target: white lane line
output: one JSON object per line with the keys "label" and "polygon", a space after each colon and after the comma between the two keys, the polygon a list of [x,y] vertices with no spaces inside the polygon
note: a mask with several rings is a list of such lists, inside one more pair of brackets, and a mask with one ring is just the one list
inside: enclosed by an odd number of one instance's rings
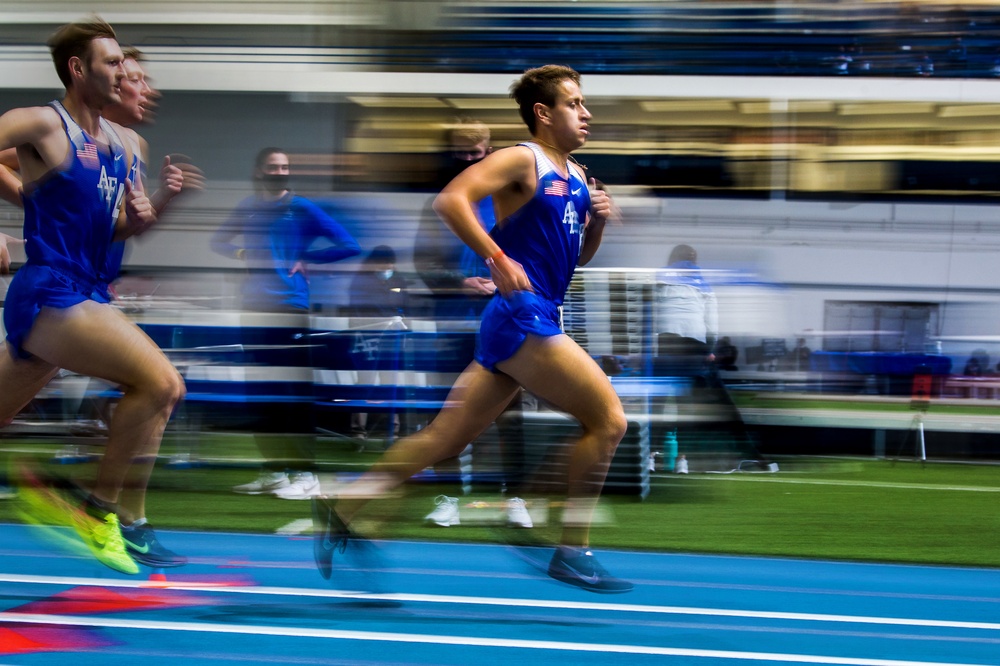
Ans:
{"label": "white lane line", "polygon": [[30,575],[0,574],[0,582],[70,586],[97,586],[155,590],[162,589],[268,596],[283,596],[472,605],[571,610],[745,618],[757,619],[901,626],[1000,631],[1000,623],[912,618],[903,618],[710,608],[667,606],[636,604],[507,598],[395,593],[378,593],[324,589],[257,586],[226,586],[189,583],[151,583],[144,581]]}
{"label": "white lane line", "polygon": [[954,663],[843,657],[819,655],[714,650],[668,647],[610,644],[577,643],[553,641],[397,633],[393,632],[371,632],[276,626],[154,621],[5,612],[0,614],[0,621],[4,622],[128,629],[275,636],[282,637],[331,639],[480,647],[493,647],[582,652],[697,657],[706,658],[856,666],[989,666],[986,664]]}
{"label": "white lane line", "polygon": [[966,486],[952,486],[898,482],[876,482],[824,479],[810,479],[792,478],[775,476],[764,473],[727,473],[714,474],[708,473],[693,478],[712,480],[733,480],[753,482],[812,485],[849,486],[893,489],[926,490],[990,493],[1000,493],[1000,487]]}

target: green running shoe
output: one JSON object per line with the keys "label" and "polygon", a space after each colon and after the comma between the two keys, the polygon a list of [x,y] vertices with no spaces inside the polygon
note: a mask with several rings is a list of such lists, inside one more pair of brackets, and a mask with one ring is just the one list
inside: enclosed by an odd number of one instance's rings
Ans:
{"label": "green running shoe", "polygon": [[103,564],[115,570],[128,574],[135,574],[139,573],[139,567],[126,550],[117,515],[111,511],[101,519],[95,518],[81,508],[75,510],[72,516],[72,525],[77,534],[95,557]]}

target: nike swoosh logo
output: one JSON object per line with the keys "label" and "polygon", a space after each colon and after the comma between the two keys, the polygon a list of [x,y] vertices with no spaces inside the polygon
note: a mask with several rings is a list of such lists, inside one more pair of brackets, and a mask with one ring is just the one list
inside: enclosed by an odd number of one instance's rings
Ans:
{"label": "nike swoosh logo", "polygon": [[579,194],[581,192],[582,188],[578,188],[574,190],[572,190],[572,195],[575,196]]}
{"label": "nike swoosh logo", "polygon": [[137,552],[141,554],[149,553],[148,552],[150,548],[149,544],[145,544],[141,547],[138,545],[126,539],[123,539],[125,544],[132,549]]}
{"label": "nike swoosh logo", "polygon": [[565,563],[566,569],[574,573],[581,580],[592,585],[596,585],[600,579],[599,574],[585,575],[578,569],[567,563]]}

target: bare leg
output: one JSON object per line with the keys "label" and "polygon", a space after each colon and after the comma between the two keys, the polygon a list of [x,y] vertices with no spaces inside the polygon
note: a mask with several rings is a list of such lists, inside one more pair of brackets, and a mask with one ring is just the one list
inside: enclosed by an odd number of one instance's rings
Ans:
{"label": "bare leg", "polygon": [[517,389],[515,381],[503,374],[490,372],[474,361],[463,372],[450,392],[444,408],[427,427],[410,436],[396,442],[365,475],[339,493],[337,512],[346,522],[369,500],[384,494],[429,465],[448,457],[456,455],[471,441],[490,425],[508,403]]}
{"label": "bare leg", "polygon": [[37,358],[15,359],[9,346],[0,344],[0,385],[3,389],[0,393],[0,427],[8,425],[15,417],[57,373],[58,367]]}
{"label": "bare leg", "polygon": [[93,494],[97,499],[112,505],[116,505],[133,463],[143,460],[134,472],[135,495],[131,495],[129,506],[123,507],[125,523],[140,515],[151,459],[158,451],[163,431],[175,405],[184,395],[183,381],[167,358],[141,330],[110,305],[87,301],[66,309],[43,308],[25,343],[25,349],[46,362],[85,375],[98,377],[122,386],[124,394],[115,411],[110,424],[108,446],[100,465]]}
{"label": "bare leg", "polygon": [[562,545],[583,547],[588,545],[590,524],[594,507],[602,489],[607,470],[616,448],[627,428],[627,422],[619,399],[607,377],[597,364],[580,346],[566,335],[544,338],[530,336],[513,357],[501,363],[498,367],[539,398],[572,416],[580,422],[583,432],[570,454],[568,474],[568,502],[564,518]]}

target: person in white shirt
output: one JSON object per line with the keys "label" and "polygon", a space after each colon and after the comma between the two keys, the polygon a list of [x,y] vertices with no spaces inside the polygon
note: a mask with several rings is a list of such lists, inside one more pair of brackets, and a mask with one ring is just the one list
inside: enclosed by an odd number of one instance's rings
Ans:
{"label": "person in white shirt", "polygon": [[662,443],[663,470],[675,471],[679,450],[677,427],[668,421],[677,421],[678,412],[703,411],[707,404],[718,414],[713,425],[722,428],[736,449],[762,467],[768,467],[767,463],[761,462],[756,446],[726,388],[716,373],[714,351],[719,331],[717,298],[711,286],[703,277],[696,250],[688,245],[680,244],[671,251],[666,268],[658,274],[655,287],[654,306],[657,345],[654,374],[689,380],[690,386],[676,402],[666,396],[655,401],[656,410],[665,418],[651,430],[652,453],[649,462],[650,471],[657,471],[656,458]]}

